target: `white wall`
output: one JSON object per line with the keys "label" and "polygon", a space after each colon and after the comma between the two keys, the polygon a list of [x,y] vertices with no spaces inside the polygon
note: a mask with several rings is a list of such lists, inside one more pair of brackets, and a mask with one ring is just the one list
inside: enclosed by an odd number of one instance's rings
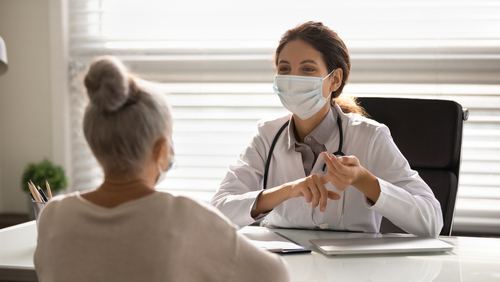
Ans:
{"label": "white wall", "polygon": [[27,163],[40,161],[45,157],[52,159],[53,131],[52,119],[51,68],[49,5],[49,0],[0,0],[0,34],[6,43],[9,68],[8,72],[0,78],[0,212],[28,212],[27,197],[21,190],[20,183],[22,172]]}

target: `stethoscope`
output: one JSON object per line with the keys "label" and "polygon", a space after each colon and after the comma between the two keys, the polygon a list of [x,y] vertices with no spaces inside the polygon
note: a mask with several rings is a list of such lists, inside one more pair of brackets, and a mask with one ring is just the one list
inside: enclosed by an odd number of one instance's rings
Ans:
{"label": "stethoscope", "polygon": [[[272,155],[276,144],[279,137],[284,130],[289,124],[289,119],[279,130],[276,135],[271,145],[270,150],[266,162],[263,183],[263,189],[267,189],[267,180],[269,172],[269,168]],[[343,136],[342,121],[338,115],[337,122],[339,130],[339,146],[337,151],[333,153],[336,156],[346,156],[342,151],[343,141]],[[314,226],[324,229],[329,227],[329,225],[325,223],[321,224],[317,224],[314,219],[314,209],[311,209],[311,220]],[[339,220],[335,225],[330,227],[335,227],[339,225],[342,220],[344,215],[345,201],[345,191],[343,192],[342,211],[341,216]],[[326,163],[325,163],[322,170],[324,172],[326,172]]]}

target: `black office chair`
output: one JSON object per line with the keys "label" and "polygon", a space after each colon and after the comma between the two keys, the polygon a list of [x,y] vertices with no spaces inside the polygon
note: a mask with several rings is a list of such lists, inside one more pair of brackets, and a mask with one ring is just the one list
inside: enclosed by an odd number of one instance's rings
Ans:
{"label": "black office chair", "polygon": [[[463,108],[458,102],[442,100],[395,98],[381,98],[359,97],[360,104],[373,119],[388,126],[396,144],[408,161],[412,169],[416,170],[433,191],[442,208],[444,224],[440,234],[450,236],[451,232],[458,186],[458,180],[461,161],[461,153],[463,121],[468,119],[468,110]],[[406,233],[385,218],[383,218],[380,231],[384,233]]]}

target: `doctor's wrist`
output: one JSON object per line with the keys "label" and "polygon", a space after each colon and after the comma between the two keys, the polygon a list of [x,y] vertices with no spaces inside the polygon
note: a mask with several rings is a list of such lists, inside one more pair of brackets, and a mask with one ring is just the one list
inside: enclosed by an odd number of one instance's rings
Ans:
{"label": "doctor's wrist", "polygon": [[380,185],[378,179],[372,174],[367,170],[364,167],[363,170],[359,178],[351,184],[353,186],[360,191],[369,199],[375,203],[376,203],[380,195],[381,191]]}
{"label": "doctor's wrist", "polygon": [[260,214],[265,213],[270,211],[283,202],[290,198],[290,191],[291,189],[287,186],[291,186],[289,185],[285,184],[283,185],[267,189],[260,193],[256,201],[256,205],[255,209],[251,211],[251,216],[254,218]]}

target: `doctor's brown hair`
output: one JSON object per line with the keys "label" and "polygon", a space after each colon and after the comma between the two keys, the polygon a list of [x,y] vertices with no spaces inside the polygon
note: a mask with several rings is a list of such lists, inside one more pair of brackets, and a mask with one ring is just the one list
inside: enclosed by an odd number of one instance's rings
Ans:
{"label": "doctor's brown hair", "polygon": [[309,21],[285,32],[282,36],[275,53],[275,66],[278,66],[278,57],[285,45],[289,42],[295,40],[302,40],[309,44],[315,49],[320,52],[327,67],[328,73],[337,68],[341,68],[343,72],[342,82],[339,88],[332,93],[331,99],[336,101],[344,113],[355,113],[366,116],[364,109],[358,105],[355,97],[339,97],[342,92],[345,85],[347,83],[351,68],[349,52],[344,43],[337,33],[325,26],[320,22]]}

